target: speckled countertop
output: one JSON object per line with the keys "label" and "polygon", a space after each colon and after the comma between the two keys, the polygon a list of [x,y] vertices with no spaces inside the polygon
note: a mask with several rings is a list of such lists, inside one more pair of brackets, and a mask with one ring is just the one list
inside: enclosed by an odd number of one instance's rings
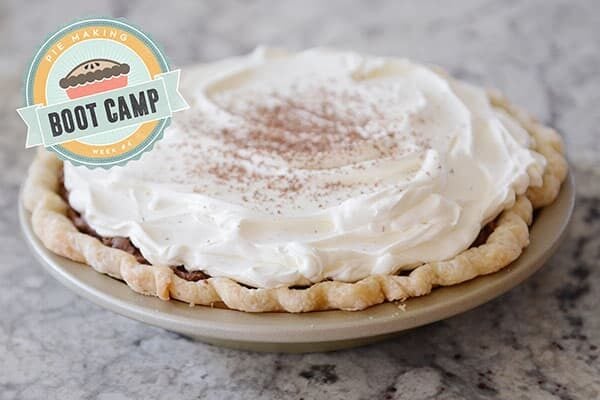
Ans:
{"label": "speckled countertop", "polygon": [[[138,1],[50,2],[0,1],[0,117],[3,127],[0,141],[0,399],[85,398],[108,400],[164,398],[169,399],[268,399],[272,398],[317,399],[600,399],[600,149],[600,3],[592,0],[482,1],[417,1],[201,2],[163,2],[159,8]],[[33,152],[24,150],[24,126],[14,110],[21,105],[20,86],[27,61],[47,34],[75,18],[96,15],[125,16],[159,40],[176,66],[247,52],[260,42],[299,49],[316,45],[330,45],[385,55],[399,55],[437,64],[472,82],[496,86],[564,134],[577,185],[578,201],[569,236],[543,270],[504,296],[465,314],[409,332],[397,339],[357,349],[324,354],[290,355],[248,353],[213,347],[115,315],[75,296],[40,269],[19,234],[16,210],[18,190]]]}

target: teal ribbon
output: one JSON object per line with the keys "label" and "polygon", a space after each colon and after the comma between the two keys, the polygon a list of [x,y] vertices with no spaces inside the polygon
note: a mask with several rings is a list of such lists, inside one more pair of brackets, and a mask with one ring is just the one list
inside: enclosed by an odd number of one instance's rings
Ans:
{"label": "teal ribbon", "polygon": [[[16,110],[27,125],[27,131],[26,148],[43,145],[47,147],[100,134],[120,128],[136,125],[146,122],[171,117],[173,112],[181,111],[189,107],[179,92],[179,83],[180,69],[157,75],[153,80],[119,89],[84,97],[61,103],[46,106],[33,105]],[[128,106],[131,104],[130,95],[139,100],[141,97],[140,93],[144,94],[143,98],[146,102],[147,114],[141,113],[134,117],[133,111],[129,106],[128,111],[132,114],[131,118],[127,118],[111,121],[114,114],[119,115],[119,98],[121,97]],[[61,116],[63,112],[71,115],[75,128],[71,133],[64,132]],[[77,128],[76,111],[77,106],[81,122],[85,116],[87,126],[83,129]],[[151,100],[147,94],[151,92],[159,98],[153,103],[154,113],[149,105]],[[56,120],[60,124],[62,131],[59,135]],[[92,108],[95,119],[95,124],[92,117]],[[95,108],[89,105],[96,104]],[[106,101],[109,105],[107,111]]]}

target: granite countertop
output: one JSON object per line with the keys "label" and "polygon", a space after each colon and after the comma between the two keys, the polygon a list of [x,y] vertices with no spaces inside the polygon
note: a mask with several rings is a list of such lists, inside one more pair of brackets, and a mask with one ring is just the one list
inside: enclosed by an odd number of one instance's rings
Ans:
{"label": "granite countertop", "polygon": [[[193,399],[303,398],[308,399],[591,399],[600,398],[600,263],[600,13],[599,1],[544,0],[530,1],[458,1],[451,4],[439,1],[337,1],[167,2],[156,8],[138,1],[99,0],[92,2],[28,2],[4,0],[0,4],[0,117],[4,128],[0,140],[0,280],[0,400],[53,398],[117,400],[142,398]],[[21,105],[21,80],[28,61],[47,34],[75,18],[93,15],[126,16],[161,43],[175,66],[248,52],[257,44],[273,44],[298,49],[322,44],[384,55],[399,55],[442,65],[456,75],[478,84],[493,85],[563,133],[577,185],[577,205],[568,237],[542,271],[504,296],[460,316],[413,330],[393,340],[356,349],[322,354],[292,355],[250,353],[209,346],[114,314],[76,296],[41,270],[19,234],[16,209],[18,190],[33,152],[24,150],[25,129],[14,109]]]}

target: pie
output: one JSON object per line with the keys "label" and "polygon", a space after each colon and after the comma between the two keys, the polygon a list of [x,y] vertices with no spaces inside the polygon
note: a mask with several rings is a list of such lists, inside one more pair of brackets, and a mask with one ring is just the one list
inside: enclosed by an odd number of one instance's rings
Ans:
{"label": "pie", "polygon": [[70,99],[74,99],[124,87],[126,87],[128,82],[128,74],[131,68],[128,64],[106,59],[93,59],[84,62],[78,65],[74,68],[63,78],[59,82],[59,86],[66,91],[67,95]]}
{"label": "pie", "polygon": [[25,207],[32,212],[33,230],[49,250],[124,281],[135,292],[199,305],[218,306],[249,312],[304,312],[329,309],[360,310],[387,301],[399,301],[428,294],[434,287],[453,285],[499,270],[517,259],[528,244],[534,210],[554,202],[567,173],[561,137],[497,94],[452,78],[438,68],[395,58],[381,58],[319,48],[296,53],[261,48],[249,55],[185,69],[180,86],[191,109],[177,114],[156,147],[125,167],[87,169],[62,162],[49,152],[40,151],[31,166],[24,190]]}

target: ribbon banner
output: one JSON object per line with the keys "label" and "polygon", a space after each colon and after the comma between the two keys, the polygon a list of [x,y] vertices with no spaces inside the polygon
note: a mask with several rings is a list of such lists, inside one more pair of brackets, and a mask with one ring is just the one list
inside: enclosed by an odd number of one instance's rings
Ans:
{"label": "ribbon banner", "polygon": [[125,127],[137,125],[150,121],[171,117],[172,113],[188,108],[187,104],[179,92],[178,88],[180,69],[156,75],[154,79],[146,82],[118,89],[46,106],[40,105],[34,105],[16,110],[27,125],[27,134],[26,147],[43,146],[48,147],[63,143],[86,138]]}

